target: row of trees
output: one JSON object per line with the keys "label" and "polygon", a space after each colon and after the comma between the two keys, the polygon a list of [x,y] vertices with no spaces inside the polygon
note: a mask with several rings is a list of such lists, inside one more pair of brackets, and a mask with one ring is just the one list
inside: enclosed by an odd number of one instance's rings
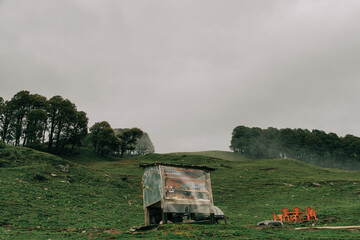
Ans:
{"label": "row of trees", "polygon": [[278,129],[270,127],[266,129],[256,128],[251,128],[243,126],[238,126],[233,130],[230,148],[236,153],[245,155],[252,158],[292,158],[323,166],[351,169],[360,167],[360,138],[352,135],[347,135],[341,138],[334,133],[326,133],[320,130],[314,130],[310,131],[306,129]]}
{"label": "row of trees", "polygon": [[37,148],[42,148],[46,147],[48,151],[55,152],[64,151],[66,148],[73,149],[75,145],[80,145],[82,139],[86,138],[88,126],[88,119],[86,113],[82,111],[78,111],[74,103],[60,96],[55,96],[49,99],[39,94],[32,94],[28,91],[20,91],[14,95],[12,99],[7,101],[0,97],[0,140],[5,143],[12,144],[18,146],[22,145]]}
{"label": "row of trees", "polygon": [[119,154],[122,158],[127,151],[132,151],[136,149],[137,140],[141,138],[144,134],[144,132],[138,128],[124,129],[117,130],[117,134],[107,121],[101,121],[103,122],[98,122],[93,125],[90,129],[90,140],[95,151],[102,155],[112,153]]}
{"label": "row of trees", "polygon": [[77,111],[75,104],[70,101],[59,96],[55,96],[49,99],[39,94],[32,94],[28,91],[20,91],[14,95],[12,99],[7,101],[0,97],[0,141],[4,143],[35,148],[39,150],[44,150],[54,153],[62,153],[66,151],[73,151],[74,147],[89,142],[94,149],[101,155],[108,154],[116,154],[122,157],[124,154],[141,155],[152,152],[154,152],[154,148],[147,134],[138,128],[126,129],[117,129],[116,134],[107,121],[95,123],[90,129],[91,134],[88,134],[88,119],[86,113],[82,111]]}

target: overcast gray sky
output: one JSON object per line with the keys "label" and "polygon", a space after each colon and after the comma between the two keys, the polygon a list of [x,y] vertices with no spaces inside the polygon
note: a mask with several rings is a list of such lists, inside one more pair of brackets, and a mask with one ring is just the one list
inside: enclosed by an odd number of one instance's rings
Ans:
{"label": "overcast gray sky", "polygon": [[360,136],[359,106],[360,72],[360,1],[356,0],[190,0],[30,0],[0,0],[0,95],[8,101],[17,91],[24,90],[50,97],[60,95],[73,101],[78,109],[87,113],[90,121],[89,126],[99,121],[108,121],[113,128],[138,127],[149,133],[157,152],[197,151],[204,150],[229,150],[232,129],[237,126],[317,129],[336,133],[341,136],[348,134]]}

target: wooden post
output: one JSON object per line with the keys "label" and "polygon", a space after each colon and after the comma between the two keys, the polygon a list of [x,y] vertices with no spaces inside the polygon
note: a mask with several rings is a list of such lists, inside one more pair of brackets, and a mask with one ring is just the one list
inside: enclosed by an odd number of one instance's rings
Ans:
{"label": "wooden post", "polygon": [[149,226],[151,224],[150,219],[150,212],[148,208],[146,207],[144,207],[145,219],[145,226]]}
{"label": "wooden post", "polygon": [[210,205],[210,219],[213,224],[215,224],[215,213],[213,199],[211,184],[210,173],[208,172],[206,172],[206,177],[207,185],[209,193]]}
{"label": "wooden post", "polygon": [[162,218],[162,222],[163,224],[167,224],[167,213],[162,211],[164,210],[162,208],[161,212]]}
{"label": "wooden post", "polygon": [[150,225],[150,214],[148,209],[145,205],[145,196],[144,189],[145,191],[144,180],[144,175],[142,178],[143,195],[143,205],[145,225],[147,226]]}
{"label": "wooden post", "polygon": [[160,173],[162,185],[162,191],[161,208],[162,223],[165,224],[167,224],[167,213],[163,211],[166,205],[166,195],[165,180],[164,169],[161,165],[160,167]]}

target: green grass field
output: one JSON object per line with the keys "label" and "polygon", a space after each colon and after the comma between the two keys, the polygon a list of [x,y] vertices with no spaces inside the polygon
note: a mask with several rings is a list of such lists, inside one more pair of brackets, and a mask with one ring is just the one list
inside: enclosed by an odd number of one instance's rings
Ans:
{"label": "green grass field", "polygon": [[[327,229],[294,230],[299,227],[336,226],[347,226],[360,225],[360,172],[321,168],[290,159],[254,160],[231,156],[229,152],[213,152],[157,154],[122,159],[109,157],[103,158],[85,149],[78,149],[79,154],[63,158],[21,147],[6,146],[0,150],[0,239],[111,239],[136,238],[159,239],[262,239],[360,239],[360,228],[331,230]],[[217,168],[211,175],[212,186],[215,205],[221,208],[228,217],[228,225],[221,222],[217,225],[197,224],[174,224],[162,225],[146,231],[129,232],[130,227],[142,225],[144,221],[142,205],[142,192],[141,179],[143,171],[138,164],[152,162],[168,162],[180,164],[204,165]],[[272,218],[272,212],[280,213],[280,209],[299,207],[303,209],[308,206],[316,207],[318,222],[286,224],[282,227],[256,227],[257,222]]]}
{"label": "green grass field", "polygon": [[235,161],[239,161],[246,160],[246,158],[240,155],[236,154],[232,153],[234,152],[224,151],[202,151],[200,152],[190,152],[176,153],[172,153],[170,154],[177,155],[192,155],[201,156],[205,156],[213,158],[217,158],[223,160]]}

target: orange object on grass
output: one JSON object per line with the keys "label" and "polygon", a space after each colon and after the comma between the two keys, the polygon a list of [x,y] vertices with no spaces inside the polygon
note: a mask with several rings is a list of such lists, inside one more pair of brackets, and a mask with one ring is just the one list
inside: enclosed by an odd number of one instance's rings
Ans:
{"label": "orange object on grass", "polygon": [[286,218],[289,222],[290,220],[289,209],[285,208],[283,210],[282,208],[283,221],[286,221]]}
{"label": "orange object on grass", "polygon": [[310,211],[310,218],[313,219],[318,220],[316,216],[316,213],[315,208],[311,210]]}
{"label": "orange object on grass", "polygon": [[305,216],[303,216],[303,220],[306,221],[310,221],[311,219],[311,212],[310,214],[311,208],[310,207],[306,207],[305,210]]}
{"label": "orange object on grass", "polygon": [[293,208],[293,214],[291,220],[298,222],[302,221],[303,220],[302,216],[302,212],[300,212],[300,208],[296,207],[297,208]]}
{"label": "orange object on grass", "polygon": [[282,214],[278,214],[276,215],[273,211],[272,213],[274,220],[275,221],[279,220],[282,221],[283,215]]}

